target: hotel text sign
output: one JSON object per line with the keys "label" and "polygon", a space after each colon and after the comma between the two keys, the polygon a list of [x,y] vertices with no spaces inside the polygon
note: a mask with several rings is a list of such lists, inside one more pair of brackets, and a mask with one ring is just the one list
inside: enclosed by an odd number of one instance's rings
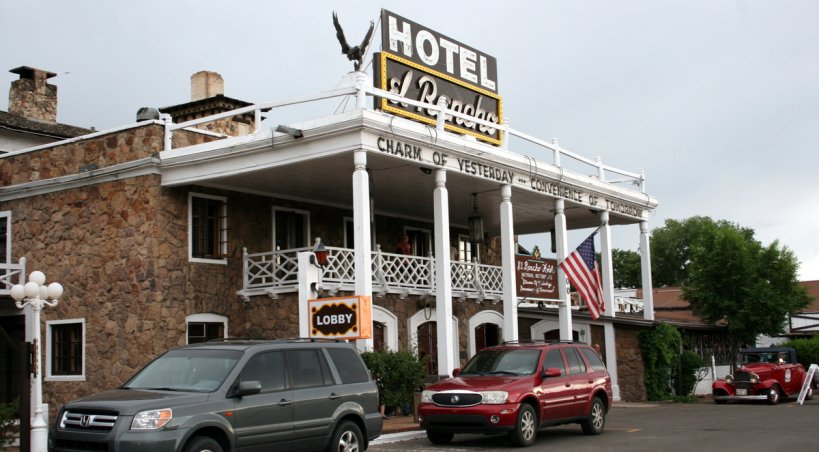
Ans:
{"label": "hotel text sign", "polygon": [[371,298],[366,296],[352,296],[348,297],[326,298],[308,300],[309,314],[309,330],[311,338],[352,339],[368,339],[372,337]]}
{"label": "hotel text sign", "polygon": [[[447,99],[447,108],[457,112],[464,113],[495,124],[500,124],[502,120],[501,98],[497,93],[497,64],[496,59],[386,10],[382,10],[381,20],[382,38],[382,52],[374,57],[374,77],[376,86],[386,91],[419,101],[434,104],[443,96]],[[498,128],[484,125],[447,115],[445,123],[446,129],[459,133],[473,135],[481,140],[500,145],[500,132]],[[376,108],[432,125],[437,122],[437,111],[382,99],[376,99]]]}
{"label": "hotel text sign", "polygon": [[643,219],[645,208],[638,204],[628,203],[585,190],[581,187],[572,186],[526,173],[516,173],[506,168],[497,165],[490,161],[472,158],[465,158],[430,149],[411,143],[405,142],[389,137],[377,137],[374,144],[377,150],[383,153],[426,165],[443,168],[451,171],[491,180],[503,184],[510,184],[516,187],[549,195],[555,198],[562,198],[574,203],[638,219]]}
{"label": "hotel text sign", "polygon": [[553,259],[539,259],[526,255],[515,255],[516,265],[517,293],[518,297],[532,298],[553,299],[558,299],[557,276],[557,261]]}

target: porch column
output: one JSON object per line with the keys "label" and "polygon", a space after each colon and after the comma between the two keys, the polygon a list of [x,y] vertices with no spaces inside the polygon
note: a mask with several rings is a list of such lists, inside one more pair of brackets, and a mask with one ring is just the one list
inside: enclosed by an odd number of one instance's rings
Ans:
{"label": "porch column", "polygon": [[456,339],[452,324],[452,301],[450,251],[448,192],[446,185],[446,170],[438,168],[435,172],[434,207],[435,271],[436,299],[437,348],[438,358],[438,375],[450,376],[455,367],[456,358],[453,353],[453,344]]}
{"label": "porch column", "polygon": [[518,340],[517,295],[516,291],[517,287],[515,265],[515,257],[516,249],[514,240],[513,209],[511,201],[511,185],[506,184],[501,186],[500,220],[501,230],[501,249],[503,300],[503,311],[504,315],[503,326],[503,340],[508,341]]}
{"label": "porch column", "polygon": [[[365,150],[354,151],[353,194],[353,213],[355,277],[355,295],[372,297],[372,255],[371,236],[369,178],[366,170],[367,156]],[[357,349],[362,350],[373,350],[373,338],[356,340]],[[369,316],[372,318],[372,309]]]}
{"label": "porch column", "polygon": [[[559,318],[560,340],[572,340],[572,327],[571,304],[567,284],[567,278],[564,271],[558,266],[557,273],[558,297],[561,300],[559,306]],[[566,259],[568,254],[567,247],[567,237],[564,199],[555,199],[555,233],[556,251],[557,259],[559,263]]]}
{"label": "porch column", "polygon": [[611,232],[609,224],[609,211],[603,211],[598,215],[602,224],[599,232],[601,240],[601,261],[602,266],[601,271],[605,310],[605,317],[600,316],[603,322],[606,354],[606,364],[610,374],[612,382],[612,388],[614,400],[619,400],[619,388],[617,368],[617,355],[616,338],[614,325],[610,319],[606,317],[615,317],[615,312],[613,278],[612,251],[611,242]]}
{"label": "porch column", "polygon": [[609,211],[601,211],[599,215],[601,226],[599,233],[601,241],[601,266],[602,288],[604,300],[605,315],[615,317],[614,293],[612,256],[611,235],[611,229],[609,225]]}
{"label": "porch column", "polygon": [[644,319],[654,321],[653,296],[653,286],[651,270],[650,240],[647,221],[640,221],[640,244],[641,264],[642,282]]}

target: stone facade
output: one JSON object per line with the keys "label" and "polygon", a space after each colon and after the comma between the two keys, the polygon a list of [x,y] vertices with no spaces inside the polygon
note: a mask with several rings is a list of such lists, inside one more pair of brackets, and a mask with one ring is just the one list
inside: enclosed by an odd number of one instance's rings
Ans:
{"label": "stone facade", "polygon": [[639,342],[639,328],[622,325],[616,325],[615,333],[617,342],[618,382],[619,382],[621,400],[631,402],[645,402],[647,398],[644,382],[645,369]]}

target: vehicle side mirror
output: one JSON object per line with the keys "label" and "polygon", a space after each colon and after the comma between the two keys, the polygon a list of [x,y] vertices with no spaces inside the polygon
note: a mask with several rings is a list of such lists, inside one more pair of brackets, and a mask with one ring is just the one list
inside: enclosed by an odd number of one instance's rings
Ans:
{"label": "vehicle side mirror", "polygon": [[455,368],[452,372],[452,377],[458,377],[461,373],[461,369],[459,368]]}
{"label": "vehicle side mirror", "polygon": [[552,378],[561,376],[562,373],[561,373],[560,369],[556,368],[546,368],[543,373],[543,377],[546,378]]}
{"label": "vehicle side mirror", "polygon": [[260,381],[254,381],[244,381],[240,382],[236,391],[235,392],[235,396],[243,396],[256,394],[260,393],[261,389],[261,385]]}

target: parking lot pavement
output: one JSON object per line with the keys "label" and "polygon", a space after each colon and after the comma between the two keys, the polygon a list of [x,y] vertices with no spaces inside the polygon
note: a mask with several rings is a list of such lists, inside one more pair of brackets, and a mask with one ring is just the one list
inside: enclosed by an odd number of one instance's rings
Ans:
{"label": "parking lot pavement", "polygon": [[[609,412],[605,431],[599,436],[585,436],[577,424],[550,427],[540,430],[537,441],[530,450],[544,450],[548,448],[561,448],[576,451],[599,451],[602,446],[609,451],[652,451],[657,450],[680,451],[746,451],[815,450],[817,446],[816,421],[819,416],[819,397],[800,406],[792,401],[773,406],[762,403],[735,403],[720,405],[704,402],[688,404],[667,403],[635,404],[615,404]],[[372,445],[369,450],[376,452],[401,450],[412,451],[480,451],[503,450],[510,448],[512,444],[503,436],[457,435],[450,446],[432,446],[421,432],[409,432],[416,435]]]}

